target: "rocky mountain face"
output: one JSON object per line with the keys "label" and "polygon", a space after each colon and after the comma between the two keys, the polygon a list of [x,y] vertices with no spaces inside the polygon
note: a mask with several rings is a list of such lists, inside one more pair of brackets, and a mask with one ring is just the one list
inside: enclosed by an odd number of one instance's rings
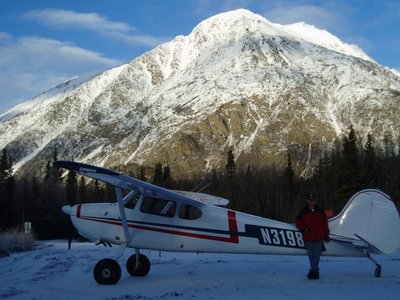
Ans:
{"label": "rocky mountain face", "polygon": [[174,176],[187,176],[225,166],[227,149],[232,149],[239,166],[285,165],[287,154],[291,154],[297,172],[306,174],[323,150],[330,147],[335,138],[346,133],[351,123],[362,138],[371,133],[378,142],[386,132],[398,138],[400,121],[400,75],[376,63],[357,47],[345,44],[327,32],[302,23],[285,26],[274,24],[260,16],[245,10],[237,10],[218,15],[202,22],[187,36],[181,36],[146,53],[127,64],[88,78],[73,79],[14,108],[0,116],[0,149],[6,148],[15,161],[14,169],[20,174],[33,170],[40,173],[56,147],[59,159],[69,159],[109,167],[131,164],[153,167],[155,163],[169,164]]}

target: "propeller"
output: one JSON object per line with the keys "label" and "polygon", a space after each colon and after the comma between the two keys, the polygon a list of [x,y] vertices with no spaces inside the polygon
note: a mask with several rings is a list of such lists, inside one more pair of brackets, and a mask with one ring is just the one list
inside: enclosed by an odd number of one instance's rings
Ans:
{"label": "propeller", "polygon": [[[73,170],[69,170],[66,181],[66,198],[69,199],[69,206],[63,206],[62,208],[63,212],[69,216],[68,233],[68,250],[72,249],[71,248],[72,237],[74,232],[74,227],[72,223],[71,217],[73,213],[73,206],[75,205],[76,201],[77,183],[76,176],[76,172]],[[60,164],[57,165],[60,167]]]}
{"label": "propeller", "polygon": [[68,250],[70,250],[71,249],[72,237],[74,231],[74,227],[71,220],[71,216],[72,206],[72,202],[71,205],[66,205],[62,207],[62,211],[67,215],[69,216],[68,220]]}
{"label": "propeller", "polygon": [[69,223],[68,238],[68,250],[72,249],[71,248],[72,239],[73,229],[73,225],[70,217],[69,219]]}

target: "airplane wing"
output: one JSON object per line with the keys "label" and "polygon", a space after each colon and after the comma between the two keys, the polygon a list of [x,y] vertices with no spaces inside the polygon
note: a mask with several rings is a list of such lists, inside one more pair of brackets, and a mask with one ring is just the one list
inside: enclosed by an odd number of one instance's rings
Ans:
{"label": "airplane wing", "polygon": [[[57,161],[53,164],[57,167],[61,167],[75,172],[82,175],[108,183],[114,186],[122,224],[125,240],[120,249],[122,253],[127,244],[131,243],[133,238],[129,231],[124,205],[133,197],[137,194],[148,197],[165,199],[185,204],[196,206],[200,208],[204,203],[186,196],[152,184],[148,183],[109,169],[71,161]],[[122,189],[131,191],[127,195],[123,196]]]}
{"label": "airplane wing", "polygon": [[175,192],[184,196],[210,205],[221,206],[225,206],[229,204],[229,200],[225,198],[219,197],[213,195],[205,194],[207,193],[193,192],[188,191],[172,190]]}
{"label": "airplane wing", "polygon": [[67,169],[88,177],[108,183],[116,187],[123,189],[134,191],[137,193],[156,198],[160,198],[177,201],[188,204],[194,204],[198,206],[205,205],[196,198],[192,198],[187,195],[169,190],[131,177],[110,169],[95,166],[71,161],[55,161],[54,166]]}

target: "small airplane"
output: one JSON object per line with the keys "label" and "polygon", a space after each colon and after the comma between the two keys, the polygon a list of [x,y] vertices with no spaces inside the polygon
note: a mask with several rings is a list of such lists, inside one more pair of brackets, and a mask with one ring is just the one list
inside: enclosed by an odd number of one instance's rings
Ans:
{"label": "small airplane", "polygon": [[[150,269],[150,261],[146,256],[140,253],[140,249],[152,249],[161,251],[260,254],[297,255],[306,255],[305,245],[301,233],[294,225],[244,213],[225,208],[230,200],[202,193],[169,190],[139,180],[109,169],[71,161],[57,161],[54,165],[114,185],[117,202],[111,203],[93,203],[62,206],[63,212],[69,215],[74,226],[82,236],[98,244],[119,246],[115,259],[108,258],[100,260],[94,267],[93,274],[98,284],[116,284],[121,278],[121,267],[117,261],[122,255],[127,247],[135,249],[135,253],[126,261],[126,269],[131,276],[146,276]],[[392,254],[400,249],[400,220],[398,211],[388,195],[376,189],[367,189],[356,193],[338,215],[329,219],[330,241],[324,245],[323,255],[336,256],[366,256],[376,265],[375,277],[381,276],[381,266],[370,254]]]}

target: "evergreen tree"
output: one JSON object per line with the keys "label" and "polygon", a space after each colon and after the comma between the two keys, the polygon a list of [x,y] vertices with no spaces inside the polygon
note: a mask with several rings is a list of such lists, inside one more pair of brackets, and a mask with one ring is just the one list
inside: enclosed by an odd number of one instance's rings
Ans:
{"label": "evergreen tree", "polygon": [[384,151],[381,164],[380,163],[381,173],[384,175],[380,178],[382,189],[389,193],[393,193],[394,187],[397,185],[394,181],[396,177],[395,174],[396,170],[394,169],[396,165],[395,162],[395,147],[392,134],[389,132],[385,132],[383,140],[384,147]]}
{"label": "evergreen tree", "polygon": [[220,187],[218,175],[216,170],[214,169],[212,169],[211,172],[211,182],[210,186],[211,190],[211,194],[218,195],[220,194]]}
{"label": "evergreen tree", "polygon": [[96,179],[94,183],[94,197],[96,202],[100,202],[101,200],[101,188],[98,180]]}
{"label": "evergreen tree", "polygon": [[54,163],[58,160],[57,155],[58,157],[58,153],[56,148],[54,148],[53,155],[53,159],[52,161],[48,160],[46,165],[45,180],[47,181],[54,182],[52,183],[61,182],[62,180],[62,171],[61,169],[54,166]]}
{"label": "evergreen tree", "polygon": [[227,154],[227,162],[225,168],[226,173],[225,176],[225,184],[221,185],[225,186],[226,192],[224,193],[226,198],[230,199],[233,209],[239,210],[243,210],[245,203],[245,199],[241,198],[242,193],[239,190],[238,179],[236,176],[236,167],[234,155],[232,150],[229,150]]}
{"label": "evergreen tree", "polygon": [[79,202],[83,202],[87,200],[86,199],[87,189],[85,180],[84,176],[81,176],[79,183],[78,190],[79,198]]}
{"label": "evergreen tree", "polygon": [[2,154],[0,165],[0,183],[2,188],[4,187],[3,185],[5,184],[7,176],[8,165],[8,161],[7,150],[5,149],[3,149]]}
{"label": "evergreen tree", "polygon": [[153,182],[153,184],[161,186],[163,182],[163,177],[164,177],[161,163],[156,163],[154,173],[152,184]]}
{"label": "evergreen tree", "polygon": [[26,204],[27,212],[27,220],[31,222],[32,222],[32,226],[35,233],[38,232],[37,228],[40,221],[43,217],[42,210],[40,209],[42,205],[41,204],[42,197],[41,196],[41,184],[40,184],[35,176],[32,176],[30,183],[30,191],[27,206]]}
{"label": "evergreen tree", "polygon": [[170,167],[167,165],[163,167],[163,186],[166,188],[171,188],[172,182]]}
{"label": "evergreen tree", "polygon": [[373,143],[372,135],[369,133],[367,136],[367,140],[363,150],[364,154],[362,169],[362,180],[363,186],[371,188],[373,188],[377,186],[376,175],[376,156],[375,149]]}
{"label": "evergreen tree", "polygon": [[139,180],[144,181],[146,181],[145,168],[142,166],[140,166],[140,169]]}
{"label": "evergreen tree", "polygon": [[348,137],[345,137],[343,141],[342,155],[339,168],[338,175],[338,185],[335,204],[334,210],[339,211],[342,207],[355,192],[362,188],[361,172],[360,168],[359,159],[359,154],[357,146],[357,140],[355,132],[352,125],[350,127]]}
{"label": "evergreen tree", "polygon": [[287,220],[294,220],[294,210],[296,194],[295,181],[295,175],[294,170],[292,166],[292,162],[290,154],[288,154],[287,159],[287,165],[284,171],[284,180],[285,178],[284,186],[284,190],[283,203],[282,212],[286,212],[286,216],[285,216]]}
{"label": "evergreen tree", "polygon": [[232,179],[236,174],[236,169],[235,158],[232,150],[229,150],[227,154],[226,172],[227,176]]}
{"label": "evergreen tree", "polygon": [[50,178],[52,174],[52,166],[50,161],[47,161],[45,175],[45,180],[51,179]]}
{"label": "evergreen tree", "polygon": [[72,171],[69,171],[67,176],[66,185],[66,190],[67,202],[71,204],[72,205],[76,204],[77,190],[77,179],[76,172]]}
{"label": "evergreen tree", "polygon": [[15,200],[16,183],[13,174],[13,166],[11,157],[9,157],[6,149],[3,149],[0,164],[0,204],[2,209],[0,209],[0,227],[10,227],[18,225],[20,220],[17,215],[19,209],[18,205]]}
{"label": "evergreen tree", "polygon": [[328,153],[324,153],[319,160],[317,168],[315,173],[311,181],[312,182],[310,190],[314,191],[317,193],[319,201],[322,207],[326,209],[332,209],[332,196],[334,193],[334,180],[331,179],[336,177],[335,172],[335,168],[333,163],[334,152],[332,152],[330,157]]}
{"label": "evergreen tree", "polygon": [[36,224],[34,224],[35,232],[40,239],[50,239],[60,237],[60,234],[65,231],[65,224],[66,216],[61,212],[61,207],[66,204],[66,195],[63,187],[61,170],[54,165],[54,163],[57,159],[57,151],[55,147],[53,154],[53,158],[46,163],[46,174],[40,187],[43,192],[41,194],[41,199],[38,201],[40,213]]}
{"label": "evergreen tree", "polygon": [[109,184],[105,184],[106,197],[105,201],[108,202],[114,202],[116,201],[115,192],[115,187],[113,185]]}
{"label": "evergreen tree", "polygon": [[390,131],[386,131],[384,134],[383,140],[384,150],[384,155],[387,157],[393,157],[395,154],[395,145],[393,139],[392,133]]}

